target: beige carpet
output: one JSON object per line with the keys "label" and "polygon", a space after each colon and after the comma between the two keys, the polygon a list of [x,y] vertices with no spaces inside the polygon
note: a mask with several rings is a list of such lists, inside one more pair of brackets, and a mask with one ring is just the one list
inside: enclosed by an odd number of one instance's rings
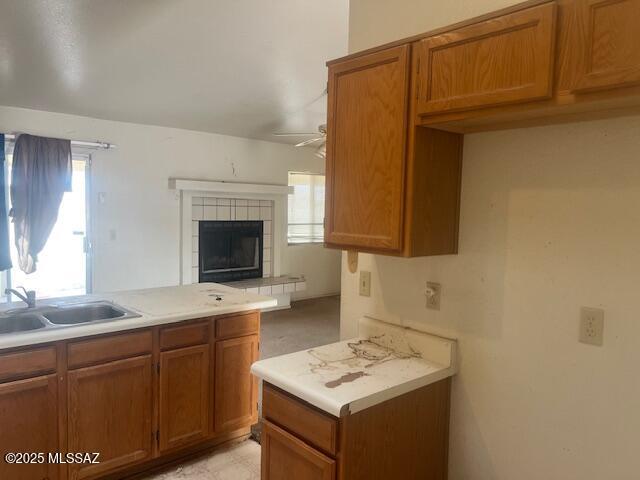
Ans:
{"label": "beige carpet", "polygon": [[267,358],[303,350],[339,341],[339,318],[340,296],[333,296],[294,302],[290,309],[263,313],[261,329],[261,358]]}

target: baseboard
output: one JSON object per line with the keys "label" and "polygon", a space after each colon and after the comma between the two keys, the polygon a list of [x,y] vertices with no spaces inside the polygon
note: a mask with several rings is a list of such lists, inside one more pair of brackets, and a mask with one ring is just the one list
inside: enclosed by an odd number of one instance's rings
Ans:
{"label": "baseboard", "polygon": [[303,300],[307,300],[324,298],[329,297],[340,296],[341,292],[340,291],[333,293],[329,293],[314,295],[307,295],[294,298],[291,299],[291,302],[294,302]]}

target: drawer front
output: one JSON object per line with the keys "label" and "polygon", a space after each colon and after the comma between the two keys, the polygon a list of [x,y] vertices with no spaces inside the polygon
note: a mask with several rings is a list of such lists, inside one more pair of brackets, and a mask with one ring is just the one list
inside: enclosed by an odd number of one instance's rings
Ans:
{"label": "drawer front", "polygon": [[317,451],[284,430],[265,420],[263,427],[261,446],[262,451],[261,460],[261,480],[336,480],[336,461]]}
{"label": "drawer front", "polygon": [[263,417],[293,433],[311,445],[331,455],[336,455],[337,433],[337,419],[326,414],[322,413],[265,383],[263,393]]}
{"label": "drawer front", "polygon": [[16,352],[0,355],[0,383],[12,379],[29,377],[52,372],[56,370],[56,361],[57,357],[55,347],[51,346],[37,349]]}
{"label": "drawer front", "polygon": [[259,332],[260,324],[260,316],[259,312],[251,312],[247,314],[234,315],[218,317],[215,319],[216,329],[216,338],[219,339],[230,338],[260,333]]}
{"label": "drawer front", "polygon": [[549,3],[503,16],[422,40],[416,44],[417,56],[415,65],[418,105],[418,115],[428,115],[549,98],[552,93],[555,43],[556,3]]}
{"label": "drawer front", "polygon": [[208,335],[209,326],[208,322],[195,323],[197,324],[181,325],[163,328],[160,332],[160,349],[165,350],[190,346],[203,344],[208,342],[209,333]]}
{"label": "drawer front", "polygon": [[140,332],[116,335],[71,343],[67,346],[68,364],[68,368],[71,369],[89,365],[151,353],[152,349],[152,334],[150,330],[146,330]]}

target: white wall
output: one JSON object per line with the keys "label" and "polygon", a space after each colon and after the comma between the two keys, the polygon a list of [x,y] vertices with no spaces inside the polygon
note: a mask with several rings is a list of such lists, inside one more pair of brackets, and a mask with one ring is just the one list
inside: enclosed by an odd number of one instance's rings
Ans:
{"label": "white wall", "polygon": [[[291,273],[303,274],[307,279],[307,287],[305,291],[299,292],[293,294],[293,300],[330,295],[340,293],[341,264],[340,259],[340,251],[326,248],[321,245],[309,245],[300,244],[288,246],[288,254],[290,263],[296,266],[295,272]],[[333,261],[336,257],[338,261]]]}
{"label": "white wall", "polygon": [[[180,230],[180,208],[179,195],[168,188],[168,177],[286,184],[288,170],[322,172],[325,163],[314,156],[312,149],[296,149],[292,146],[193,131],[100,120],[83,117],[0,106],[0,132],[26,132],[40,135],[87,140],[99,139],[116,144],[119,148],[108,151],[97,151],[93,153],[91,206],[93,215],[94,265],[94,288],[96,292],[172,285],[179,284]],[[318,295],[339,292],[339,274],[329,274],[339,268],[339,254],[316,247],[309,247],[308,257],[296,251],[290,260],[286,254],[297,247],[287,248],[283,260],[286,273],[306,273],[309,278],[308,284]],[[98,192],[106,193],[105,204],[97,203]],[[116,238],[112,241],[110,233],[113,229]]]}
{"label": "white wall", "polygon": [[[360,254],[360,269],[372,271],[372,298],[357,296],[357,275],[349,274],[343,257],[342,280],[342,337],[355,335],[357,318],[364,314],[460,339],[460,372],[453,383],[450,468],[451,480],[629,480],[639,478],[640,460],[637,449],[640,426],[640,385],[637,368],[640,363],[640,116],[610,120],[469,135],[465,137],[459,256],[405,259]],[[446,24],[506,5],[500,1],[351,0],[351,47],[356,50]],[[577,343],[580,305],[605,308],[605,346],[600,348]],[[428,280],[443,284],[442,311],[425,310],[424,284]]]}

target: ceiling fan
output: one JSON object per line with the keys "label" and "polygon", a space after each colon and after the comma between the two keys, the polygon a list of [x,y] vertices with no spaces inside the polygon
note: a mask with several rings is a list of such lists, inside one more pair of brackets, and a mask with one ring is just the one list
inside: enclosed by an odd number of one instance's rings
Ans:
{"label": "ceiling fan", "polygon": [[302,147],[310,145],[315,143],[320,142],[320,143],[315,153],[318,157],[322,158],[326,158],[326,124],[322,124],[318,126],[318,133],[312,132],[293,132],[275,133],[272,135],[281,137],[300,136],[306,136],[313,135],[316,137],[306,140],[302,141],[296,144],[295,147]]}

